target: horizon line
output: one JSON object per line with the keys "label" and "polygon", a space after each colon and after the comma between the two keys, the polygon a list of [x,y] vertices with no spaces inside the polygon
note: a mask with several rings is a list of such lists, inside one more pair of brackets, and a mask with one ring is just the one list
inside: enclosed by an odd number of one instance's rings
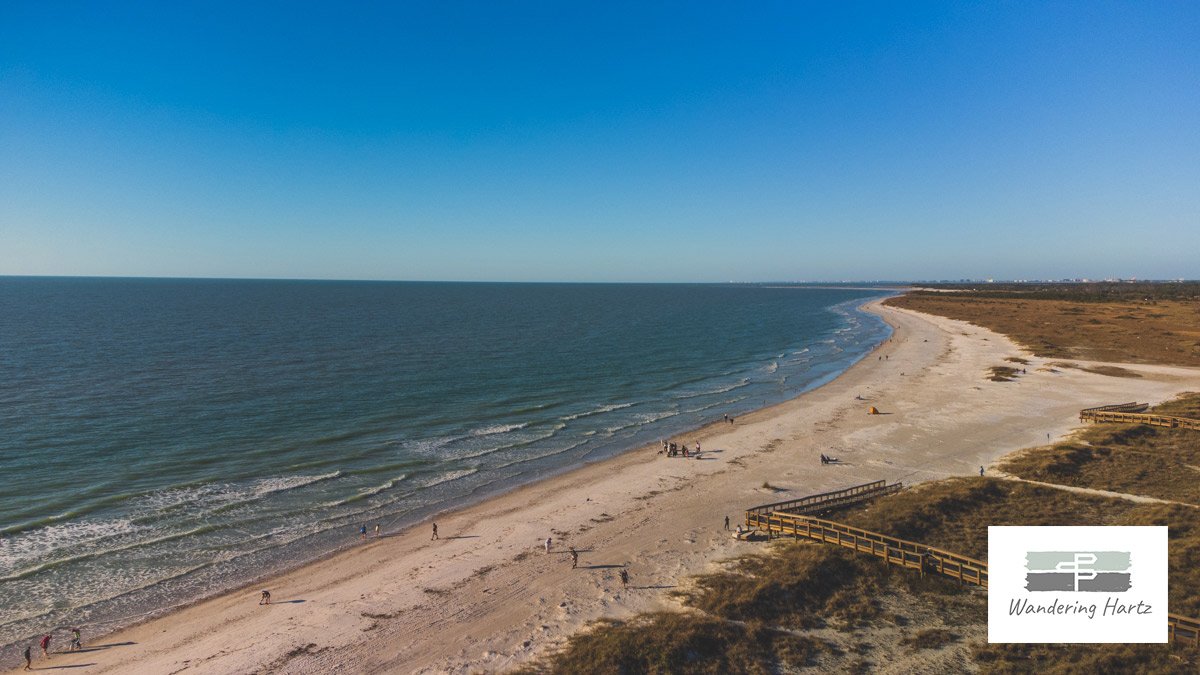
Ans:
{"label": "horizon line", "polygon": [[215,281],[257,281],[375,283],[519,284],[630,285],[762,285],[777,284],[803,286],[864,284],[873,285],[962,284],[1050,284],[1073,283],[1079,284],[1096,283],[1194,283],[1200,280],[1179,278],[1169,279],[1106,278],[1016,279],[886,279],[810,280],[706,281],[618,281],[540,280],[467,280],[445,279],[389,279],[310,277],[259,277],[111,275],[29,274],[0,274],[0,279],[78,279],[136,280]]}

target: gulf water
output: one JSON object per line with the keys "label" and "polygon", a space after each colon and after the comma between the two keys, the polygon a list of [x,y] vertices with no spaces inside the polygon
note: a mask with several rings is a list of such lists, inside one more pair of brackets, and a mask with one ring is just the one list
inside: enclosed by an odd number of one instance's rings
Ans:
{"label": "gulf water", "polygon": [[887,325],[856,307],[887,291],[732,285],[610,285],[0,278],[0,646],[57,626],[84,624],[95,634],[354,544],[364,522],[393,533],[434,513],[718,419],[789,398],[834,377],[889,336]]}

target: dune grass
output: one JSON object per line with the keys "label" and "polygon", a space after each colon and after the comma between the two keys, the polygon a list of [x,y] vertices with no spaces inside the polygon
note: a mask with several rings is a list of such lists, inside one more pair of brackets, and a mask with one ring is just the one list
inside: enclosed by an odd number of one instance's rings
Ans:
{"label": "dune grass", "polygon": [[[1030,449],[1009,457],[999,468],[1007,473],[1031,480],[1140,495],[1200,505],[1200,432],[1143,425],[1098,423],[1090,425],[1079,432],[1070,440],[1047,447]],[[1200,395],[1188,394],[1151,409],[1154,413],[1200,419]]]}
{"label": "dune grass", "polygon": [[1162,645],[1136,644],[1080,645],[1032,644],[980,644],[973,647],[972,657],[981,672],[990,675],[1025,675],[1032,672],[1041,675],[1085,675],[1127,673],[1141,675],[1184,675],[1198,672],[1196,651]]}
{"label": "dune grass", "polygon": [[834,650],[830,644],[818,639],[794,635],[755,623],[740,624],[696,613],[659,612],[639,615],[626,621],[602,620],[570,639],[567,647],[523,669],[521,673],[690,673],[718,675],[728,673],[774,673],[814,665],[815,658]]}
{"label": "dune grass", "polygon": [[[1087,289],[1080,288],[1061,294],[1016,294],[1011,297],[979,290],[950,293],[913,292],[886,300],[887,304],[966,321],[1005,334],[1040,357],[1084,359],[1102,361],[1200,366],[1200,300],[1191,292],[1160,300],[1133,296],[1108,294],[1094,297],[1086,294]],[[1158,291],[1169,290],[1168,285],[1159,285]]]}
{"label": "dune grass", "polygon": [[1019,372],[1019,369],[1007,366],[994,366],[989,369],[989,375],[987,379],[998,382],[1009,382],[1015,380],[1016,376]]}
{"label": "dune grass", "polygon": [[[1168,645],[990,645],[978,640],[967,644],[958,626],[978,626],[986,622],[986,594],[939,577],[923,577],[849,550],[813,543],[779,542],[764,552],[728,561],[721,571],[697,576],[675,595],[687,611],[645,614],[626,621],[603,620],[570,639],[564,647],[528,667],[525,672],[665,673],[786,672],[816,666],[849,672],[870,671],[870,663],[859,654],[803,632],[833,629],[856,645],[861,631],[880,626],[906,627],[909,615],[922,616],[922,623],[893,637],[898,647],[910,651],[960,649],[964,658],[985,673],[1191,673],[1200,671],[1200,650],[1176,642]],[[1169,525],[1169,611],[1187,616],[1200,615],[1200,509],[1174,504],[1146,504],[990,477],[967,477],[927,483],[833,516],[838,521],[986,560],[988,525]],[[1062,476],[1088,480],[1121,473],[1119,468],[1095,469],[1097,447],[1112,447],[1109,457],[1124,454],[1147,466],[1160,467],[1165,458],[1200,462],[1200,433],[1134,425],[1097,425],[1084,431],[1069,449],[1057,446],[1031,450],[1011,461],[1045,471],[1038,480],[1064,483]],[[1155,408],[1162,414],[1200,417],[1200,395],[1190,395]],[[1136,484],[1145,489],[1162,484],[1152,470]],[[1050,471],[1043,467],[1061,465],[1075,468]]]}

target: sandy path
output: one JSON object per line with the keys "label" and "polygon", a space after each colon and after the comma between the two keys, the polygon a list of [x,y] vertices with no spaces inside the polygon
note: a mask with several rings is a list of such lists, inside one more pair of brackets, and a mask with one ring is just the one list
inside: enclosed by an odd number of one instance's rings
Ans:
{"label": "sandy path", "polygon": [[[268,582],[277,604],[259,608],[256,588],[227,594],[109,637],[101,642],[118,646],[77,654],[55,654],[47,666],[76,666],[79,673],[474,672],[502,670],[521,664],[595,618],[672,606],[664,591],[718,560],[756,549],[753,543],[733,541],[721,528],[726,513],[736,525],[743,508],[881,478],[911,482],[972,473],[1008,452],[1064,435],[1076,426],[1080,407],[1137,399],[1155,404],[1183,390],[1200,390],[1200,369],[1124,365],[1143,374],[1141,379],[1114,378],[1076,370],[1038,371],[1046,360],[1029,357],[1005,337],[965,323],[874,304],[870,306],[897,329],[891,341],[831,383],[791,401],[739,418],[736,425],[716,424],[677,440],[703,443],[704,459],[667,459],[648,448],[585,467],[438,518],[441,540],[431,543],[426,525],[395,533]],[[984,370],[1015,354],[1029,358],[1028,374],[1009,384],[986,381]],[[840,458],[844,464],[821,467],[817,458],[820,452]],[[567,545],[580,550],[580,569],[571,570]],[[623,565],[631,575],[630,589],[623,590],[616,574]],[[554,537],[554,551],[548,555],[541,548],[546,536]],[[869,404],[888,414],[867,416]]]}

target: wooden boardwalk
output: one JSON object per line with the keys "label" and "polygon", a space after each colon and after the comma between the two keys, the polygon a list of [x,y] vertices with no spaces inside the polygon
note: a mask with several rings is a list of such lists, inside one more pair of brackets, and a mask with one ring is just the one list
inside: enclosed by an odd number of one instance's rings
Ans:
{"label": "wooden boardwalk", "polygon": [[747,514],[784,513],[798,515],[802,514],[809,515],[819,514],[871,500],[888,494],[892,494],[902,489],[902,483],[887,485],[884,479],[835,491],[807,496],[802,498],[752,507],[747,510]]}
{"label": "wooden boardwalk", "polygon": [[1080,421],[1143,424],[1162,427],[1200,430],[1200,419],[1161,415],[1141,412],[1149,408],[1148,404],[1135,403],[1120,404],[1083,409],[1080,413]]}
{"label": "wooden boardwalk", "polygon": [[[898,491],[901,484],[886,485],[883,480],[812,496],[799,499],[754,507],[746,511],[746,526],[766,533],[768,537],[787,536],[831,544],[883,559],[886,563],[917,571],[922,574],[937,574],[955,579],[961,584],[970,584],[984,589],[988,589],[988,566],[985,562],[940,549],[817,517],[812,513],[822,513]],[[1200,619],[1168,613],[1169,640],[1200,646]]]}

